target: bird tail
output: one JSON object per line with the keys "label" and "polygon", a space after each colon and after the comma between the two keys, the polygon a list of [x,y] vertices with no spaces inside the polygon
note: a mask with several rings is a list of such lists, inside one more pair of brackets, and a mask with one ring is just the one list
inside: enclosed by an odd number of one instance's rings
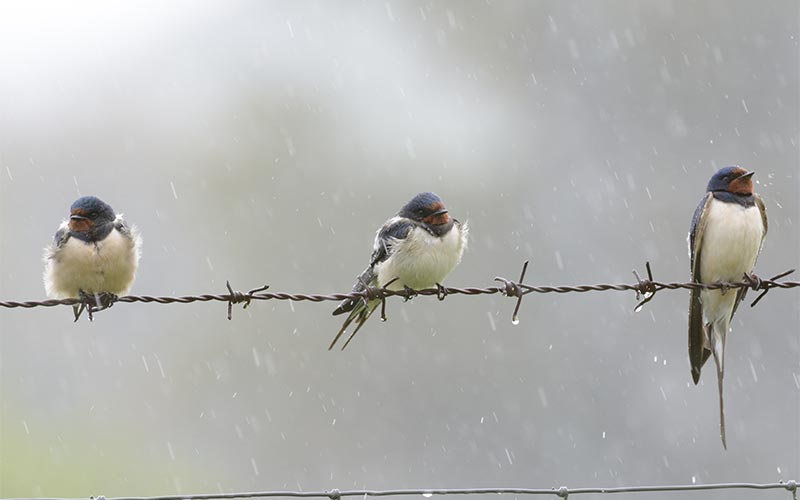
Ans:
{"label": "bird tail", "polygon": [[723,320],[710,324],[708,330],[711,347],[711,352],[714,358],[717,374],[719,401],[720,435],[724,449],[727,449],[726,438],[724,410],[723,393],[724,368],[726,339],[729,324],[729,320],[723,318]]}
{"label": "bird tail", "polygon": [[[362,292],[367,289],[369,285],[375,285],[376,278],[373,266],[369,265],[358,277],[352,289],[352,292]],[[363,298],[348,298],[341,302],[333,312],[332,315],[337,315],[352,311],[357,305],[363,302]]]}
{"label": "bird tail", "polygon": [[689,313],[689,334],[688,338],[689,356],[692,377],[695,384],[699,383],[702,368],[711,353],[711,349],[709,340],[710,328],[710,324],[704,324],[703,319],[702,305],[699,290],[693,290],[691,293]]}
{"label": "bird tail", "polygon": [[[363,299],[358,299],[351,308],[350,313],[330,345],[328,350],[331,350],[348,327],[354,321],[356,321],[356,327],[342,347],[341,349],[344,350],[356,334],[371,315],[380,303],[380,300],[372,300],[368,302]],[[337,308],[334,314],[339,314],[347,311],[345,310],[340,311],[344,303]]]}
{"label": "bird tail", "polygon": [[337,307],[333,312],[332,315],[336,316],[344,313],[352,311],[359,301],[364,300],[358,298],[354,299],[350,298],[351,299],[346,299],[340,303]]}

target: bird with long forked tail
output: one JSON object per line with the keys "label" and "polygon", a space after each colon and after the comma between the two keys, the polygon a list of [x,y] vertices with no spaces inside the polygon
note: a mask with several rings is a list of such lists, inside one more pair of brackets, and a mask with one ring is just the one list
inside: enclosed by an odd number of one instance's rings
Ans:
{"label": "bird with long forked tail", "polygon": [[[440,283],[458,264],[467,245],[468,226],[450,216],[441,199],[435,193],[425,192],[417,195],[400,210],[397,215],[391,218],[377,231],[368,267],[359,275],[352,292],[361,292],[370,287],[386,287],[392,290],[428,288]],[[379,299],[345,299],[333,312],[333,316],[350,312],[347,318],[329,346],[330,351],[353,321],[357,324],[341,349],[345,348],[380,303]]]}
{"label": "bird with long forked tail", "polygon": [[[754,192],[752,177],[754,173],[735,166],[720,169],[711,178],[707,186],[707,192],[694,212],[688,239],[692,282],[708,284],[739,281],[752,272],[766,235],[768,227],[766,211],[763,201]],[[692,290],[690,299],[688,337],[688,346],[692,377],[695,384],[699,382],[702,367],[709,357],[713,356],[716,365],[719,401],[720,435],[723,447],[727,449],[723,399],[723,382],[726,340],[731,320],[746,292],[746,287],[733,290]]]}

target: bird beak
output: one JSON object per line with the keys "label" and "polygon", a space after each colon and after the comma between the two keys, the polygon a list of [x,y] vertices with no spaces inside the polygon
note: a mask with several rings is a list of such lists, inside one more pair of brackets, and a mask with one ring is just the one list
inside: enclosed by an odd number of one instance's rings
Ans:
{"label": "bird beak", "polygon": [[76,221],[88,220],[88,218],[83,216],[73,214],[70,217],[71,220]]}
{"label": "bird beak", "polygon": [[749,171],[736,178],[739,179],[747,179],[753,176],[756,173],[753,171]]}
{"label": "bird beak", "polygon": [[431,214],[431,216],[436,216],[449,213],[448,212],[448,210],[444,208],[442,209],[437,211]]}

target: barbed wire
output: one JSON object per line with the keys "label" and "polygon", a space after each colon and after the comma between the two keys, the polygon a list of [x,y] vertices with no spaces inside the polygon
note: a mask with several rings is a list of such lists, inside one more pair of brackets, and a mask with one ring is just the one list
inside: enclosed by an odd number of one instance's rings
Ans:
{"label": "barbed wire", "polygon": [[[339,500],[343,497],[358,496],[422,496],[427,499],[433,496],[454,495],[506,494],[523,495],[552,495],[566,499],[570,495],[691,491],[746,489],[764,490],[773,489],[784,489],[792,495],[793,500],[797,500],[797,480],[790,480],[774,483],[728,483],[650,486],[596,487],[569,488],[565,486],[557,488],[473,488],[469,489],[451,488],[378,490],[359,489],[353,490],[342,490],[334,489],[323,491],[271,491],[182,495],[172,495],[141,497],[117,497],[93,496],[88,500],[230,500],[250,498],[289,497],[296,498],[326,498],[332,500]],[[70,500],[63,498],[6,498],[1,500]]]}
{"label": "barbed wire", "polygon": [[48,307],[63,305],[85,305],[91,321],[92,314],[118,303],[138,303],[181,304],[216,301],[228,303],[228,320],[232,319],[232,306],[241,303],[246,309],[252,301],[271,300],[320,302],[327,301],[341,301],[346,299],[381,300],[381,318],[386,321],[386,297],[400,296],[408,300],[416,296],[435,296],[442,301],[449,295],[483,295],[500,294],[517,299],[511,322],[518,322],[518,315],[523,297],[531,293],[579,293],[609,291],[635,291],[638,302],[633,310],[638,311],[661,290],[687,289],[691,290],[714,289],[726,290],[744,288],[761,292],[750,305],[755,306],[769,290],[776,288],[785,289],[800,287],[800,281],[777,281],[793,273],[796,269],[791,269],[767,279],[762,279],[754,274],[745,274],[740,282],[721,282],[706,284],[691,282],[662,282],[654,280],[650,263],[646,262],[647,278],[642,278],[636,270],[632,271],[636,279],[636,283],[577,285],[565,286],[531,285],[524,282],[529,261],[524,261],[518,282],[497,276],[493,279],[500,285],[488,287],[447,287],[437,284],[436,288],[413,290],[407,287],[401,290],[391,290],[386,288],[391,282],[381,287],[368,286],[364,290],[345,293],[323,294],[268,292],[269,284],[243,292],[235,290],[226,282],[228,294],[207,294],[176,296],[130,295],[118,297],[107,294],[87,295],[77,298],[54,299],[27,301],[0,301],[0,308],[23,308]]}

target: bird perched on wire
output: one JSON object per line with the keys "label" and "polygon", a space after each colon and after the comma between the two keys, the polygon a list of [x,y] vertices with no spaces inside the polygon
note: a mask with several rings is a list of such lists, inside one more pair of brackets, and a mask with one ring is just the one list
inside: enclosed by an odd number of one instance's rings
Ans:
{"label": "bird perched on wire", "polygon": [[[749,172],[739,167],[732,166],[720,169],[711,178],[707,187],[707,193],[695,210],[688,239],[692,281],[697,283],[738,282],[753,271],[756,260],[761,250],[768,228],[767,216],[764,204],[760,197],[754,193],[752,178],[754,172]],[[723,399],[723,381],[726,339],[734,313],[745,294],[747,288],[738,288],[734,290],[691,290],[689,314],[688,345],[691,372],[695,385],[699,382],[701,369],[709,356],[713,356],[716,365],[719,397],[720,431],[723,447],[727,448],[726,441]]]}
{"label": "bird perched on wire", "polygon": [[[44,283],[47,295],[53,298],[70,298],[93,299],[95,306],[89,306],[89,313],[111,306],[117,295],[127,294],[134,280],[139,258],[141,241],[136,229],[127,225],[121,215],[117,215],[109,205],[94,196],[85,196],[76,200],[71,206],[69,219],[62,222],[55,235],[53,243],[45,249],[45,259]],[[86,305],[82,303],[73,306],[76,322]]]}
{"label": "bird perched on wire", "polygon": [[[353,292],[361,292],[370,287],[386,287],[392,290],[428,288],[440,283],[458,264],[467,245],[468,227],[450,216],[440,197],[431,192],[425,192],[417,195],[400,210],[397,215],[389,219],[377,232],[371,257],[367,268],[362,272],[353,288]],[[333,311],[333,315],[350,313],[329,347],[331,350],[352,322],[356,321],[356,327],[342,347],[344,349],[380,303],[379,299],[368,300],[358,298],[345,300]]]}

